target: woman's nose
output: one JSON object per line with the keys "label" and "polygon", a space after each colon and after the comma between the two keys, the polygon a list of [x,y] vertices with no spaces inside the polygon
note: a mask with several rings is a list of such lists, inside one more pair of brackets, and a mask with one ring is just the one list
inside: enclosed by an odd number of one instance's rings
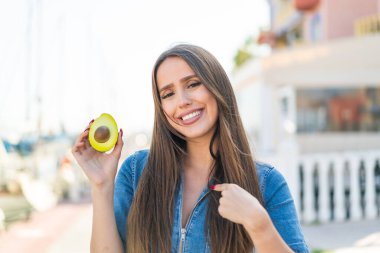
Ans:
{"label": "woman's nose", "polygon": [[191,104],[191,99],[189,95],[190,94],[188,94],[184,91],[180,92],[178,92],[178,105],[179,107],[183,107],[187,106]]}

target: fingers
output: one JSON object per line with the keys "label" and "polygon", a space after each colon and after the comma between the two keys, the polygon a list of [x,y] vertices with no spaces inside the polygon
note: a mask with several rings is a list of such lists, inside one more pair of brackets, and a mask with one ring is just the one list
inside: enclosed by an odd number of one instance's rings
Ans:
{"label": "fingers", "polygon": [[89,130],[87,129],[82,133],[80,134],[75,143],[73,149],[74,152],[79,151],[77,150],[81,147],[86,147],[86,141],[88,136]]}
{"label": "fingers", "polygon": [[218,184],[210,186],[211,191],[212,190],[221,192],[225,190],[229,187],[230,184],[225,183],[223,184]]}
{"label": "fingers", "polygon": [[228,204],[228,201],[222,196],[225,195],[225,192],[222,192],[226,190],[230,187],[230,184],[225,183],[223,184],[216,184],[211,186],[210,189],[214,191],[220,192],[221,193],[221,197],[219,198],[218,213],[224,218],[228,219],[228,217],[226,216],[224,211],[226,203]]}
{"label": "fingers", "polygon": [[89,123],[87,128],[89,128],[94,121],[94,119],[92,119]]}
{"label": "fingers", "polygon": [[113,151],[112,152],[111,154],[120,157],[122,148],[123,146],[123,138],[122,140],[123,135],[123,131],[121,128],[118,135],[118,139]]}
{"label": "fingers", "polygon": [[81,150],[85,150],[86,149],[90,146],[87,138],[89,133],[89,130],[91,125],[94,121],[95,120],[91,120],[86,128],[78,137],[72,149],[72,152],[73,154],[79,152],[81,155]]}

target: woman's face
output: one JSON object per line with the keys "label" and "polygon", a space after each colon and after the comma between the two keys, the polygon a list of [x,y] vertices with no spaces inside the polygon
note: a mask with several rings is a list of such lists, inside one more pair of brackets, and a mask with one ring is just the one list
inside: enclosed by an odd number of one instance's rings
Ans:
{"label": "woman's face", "polygon": [[159,93],[161,99],[162,107],[167,118],[172,127],[185,136],[187,140],[194,140],[206,138],[210,139],[215,129],[215,125],[218,117],[218,111],[216,99],[202,83],[195,73],[185,61],[179,57],[169,57],[162,62],[157,71],[157,82]]}

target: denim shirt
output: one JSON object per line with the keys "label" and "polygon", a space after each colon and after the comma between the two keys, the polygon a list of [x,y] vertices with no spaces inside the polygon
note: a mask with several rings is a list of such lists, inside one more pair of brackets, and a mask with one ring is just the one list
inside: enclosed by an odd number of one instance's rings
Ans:
{"label": "denim shirt", "polygon": [[[293,200],[287,185],[282,175],[275,169],[268,165],[256,162],[256,168],[259,180],[260,187],[264,200],[264,206],[278,232],[284,240],[295,253],[308,253],[309,251],[304,239],[297,216]],[[209,188],[204,188],[187,222],[185,228],[181,228],[182,202],[183,183],[182,181],[175,197],[175,215],[173,223],[171,253],[179,253],[182,244],[182,253],[207,253],[212,252],[205,236],[205,220],[206,218]],[[126,223],[130,206],[138,185],[139,179],[146,163],[149,152],[148,150],[142,150],[133,154],[126,159],[120,168],[116,177],[114,197],[114,208],[118,232],[125,247]]]}

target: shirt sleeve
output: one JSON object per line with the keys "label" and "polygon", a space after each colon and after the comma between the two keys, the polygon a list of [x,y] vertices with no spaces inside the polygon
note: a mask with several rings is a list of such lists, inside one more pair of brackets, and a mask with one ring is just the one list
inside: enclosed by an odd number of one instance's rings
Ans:
{"label": "shirt sleeve", "polygon": [[274,225],[281,236],[290,248],[297,253],[309,253],[309,250],[304,238],[295,207],[294,202],[284,177],[276,169],[272,168],[266,173],[263,195],[264,197],[265,207]]}
{"label": "shirt sleeve", "polygon": [[135,168],[134,164],[136,159],[134,155],[131,155],[124,161],[117,174],[115,183],[114,194],[114,209],[117,228],[124,247],[126,244],[125,240],[126,236],[127,224],[127,219],[130,207],[134,196],[133,181],[134,174]]}

